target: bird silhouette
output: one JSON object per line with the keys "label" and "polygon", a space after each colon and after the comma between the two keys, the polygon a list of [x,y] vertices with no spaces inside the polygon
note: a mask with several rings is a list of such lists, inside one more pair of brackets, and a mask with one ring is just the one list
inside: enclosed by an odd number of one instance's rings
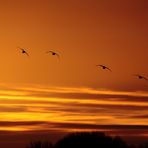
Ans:
{"label": "bird silhouette", "polygon": [[98,66],[105,70],[106,69],[110,71],[111,73],[112,70],[106,66],[104,65],[95,65]]}
{"label": "bird silhouette", "polygon": [[140,79],[144,79],[144,80],[148,81],[148,79],[145,77],[141,75],[135,74],[133,75]]}
{"label": "bird silhouette", "polygon": [[46,52],[47,54],[51,53],[53,56],[57,56],[58,58],[59,59],[60,59],[60,55],[56,52],[51,50]]}
{"label": "bird silhouette", "polygon": [[22,54],[26,54],[29,58],[29,55],[27,51],[25,51],[27,50],[20,47],[17,47],[21,50]]}

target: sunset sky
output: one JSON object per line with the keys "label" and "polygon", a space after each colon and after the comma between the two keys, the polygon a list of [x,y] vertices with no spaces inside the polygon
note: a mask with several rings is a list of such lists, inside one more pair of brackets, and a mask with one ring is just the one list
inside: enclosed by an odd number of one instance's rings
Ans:
{"label": "sunset sky", "polygon": [[[109,134],[114,135],[119,135],[127,137],[135,137],[137,134],[139,138],[147,139],[148,135],[148,81],[141,80],[133,76],[135,74],[140,74],[148,78],[148,43],[147,39],[148,35],[148,2],[145,0],[0,0],[0,37],[1,41],[0,48],[0,65],[1,69],[0,76],[0,138],[0,144],[6,147],[13,144],[15,148],[19,147],[22,143],[52,132],[52,138],[53,142],[58,137],[68,132],[79,131],[105,131]],[[60,60],[54,56],[45,53],[49,50],[53,50],[61,55]],[[96,67],[97,64],[103,64],[111,68],[112,72]],[[17,47],[21,47],[26,49],[30,56],[29,58],[21,53]]]}

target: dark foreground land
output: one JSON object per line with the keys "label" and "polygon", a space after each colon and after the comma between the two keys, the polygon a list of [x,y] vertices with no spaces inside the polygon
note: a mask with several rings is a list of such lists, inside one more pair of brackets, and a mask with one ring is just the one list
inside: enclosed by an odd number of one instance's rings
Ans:
{"label": "dark foreground land", "polygon": [[52,143],[48,142],[37,141],[32,142],[25,147],[27,148],[148,148],[148,143],[146,143],[139,145],[129,145],[123,140],[119,137],[114,137],[108,136],[103,133],[97,132],[84,132],[80,133],[76,133],[70,134],[57,142],[53,145]]}

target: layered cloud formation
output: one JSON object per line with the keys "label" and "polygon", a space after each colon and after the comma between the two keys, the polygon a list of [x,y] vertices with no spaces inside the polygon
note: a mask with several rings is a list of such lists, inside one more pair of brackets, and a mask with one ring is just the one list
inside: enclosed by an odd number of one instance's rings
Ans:
{"label": "layered cloud formation", "polygon": [[148,105],[148,93],[139,91],[140,92],[134,91],[130,92],[126,91],[121,91],[103,90],[88,88],[77,88],[55,87],[44,87],[40,86],[20,87],[7,88],[3,86],[0,92],[0,130],[7,131],[36,131],[45,130],[64,131],[68,132],[75,131],[89,131],[93,130],[102,131],[106,131],[113,134],[130,135],[134,135],[137,133],[142,136],[147,136],[148,122],[148,113],[147,109]]}

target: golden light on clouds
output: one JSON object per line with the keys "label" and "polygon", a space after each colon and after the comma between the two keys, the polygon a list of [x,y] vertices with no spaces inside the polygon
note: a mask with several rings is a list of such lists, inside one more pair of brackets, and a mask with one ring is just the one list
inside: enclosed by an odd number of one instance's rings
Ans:
{"label": "golden light on clouds", "polygon": [[[147,100],[148,94],[145,92],[128,92],[103,90],[88,88],[76,87],[78,88],[54,87],[44,87],[38,86],[30,87],[13,87],[13,90],[8,90],[4,89],[0,91],[0,117],[1,115],[0,124],[0,130],[22,131],[44,129],[48,130],[61,128],[54,125],[59,124],[84,124],[92,125],[92,130],[97,130],[97,128],[93,128],[93,125],[140,125],[147,126],[148,120],[146,116],[148,112],[147,110],[148,104]],[[71,128],[65,127],[67,131],[68,130],[73,130],[78,127]],[[4,122],[8,123],[8,126],[1,124]],[[34,125],[30,124],[26,124],[33,121]],[[42,121],[44,123],[38,124],[34,124]],[[79,127],[79,131],[83,130],[83,128]],[[90,126],[87,130],[91,130]],[[15,123],[11,124],[12,120]],[[17,123],[22,122],[20,125]],[[139,113],[139,107],[141,111]],[[81,98],[82,94],[84,97]]]}

